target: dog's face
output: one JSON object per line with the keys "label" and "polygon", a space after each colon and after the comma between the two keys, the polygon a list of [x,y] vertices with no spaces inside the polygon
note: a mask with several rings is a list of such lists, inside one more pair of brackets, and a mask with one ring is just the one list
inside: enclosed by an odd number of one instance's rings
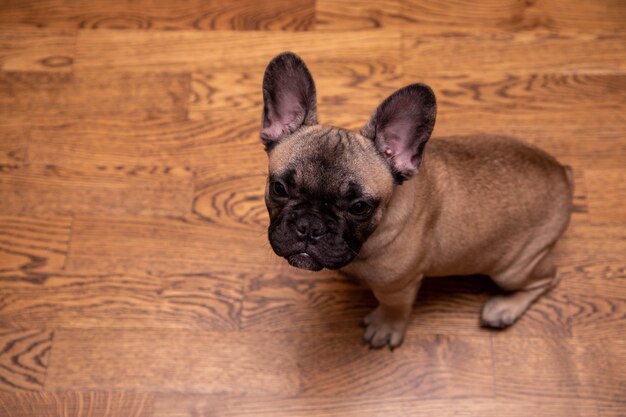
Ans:
{"label": "dog's face", "polygon": [[269,172],[265,198],[270,217],[269,240],[276,254],[287,259],[291,265],[310,270],[342,268],[357,256],[362,245],[377,227],[391,198],[395,186],[415,173],[420,163],[423,150],[434,125],[435,101],[431,90],[426,86],[415,84],[400,90],[383,102],[364,129],[358,133],[317,123],[314,81],[304,63],[295,54],[285,53],[273,59],[266,70],[263,88],[264,103],[263,126],[261,137],[269,156]]}
{"label": "dog's face", "polygon": [[355,257],[364,241],[375,229],[393,189],[393,178],[385,162],[377,153],[372,141],[359,134],[337,128],[320,125],[304,127],[290,137],[280,142],[270,151],[269,176],[266,191],[266,203],[270,216],[269,238],[274,251],[295,266],[315,270],[323,268],[337,269],[345,265]]}

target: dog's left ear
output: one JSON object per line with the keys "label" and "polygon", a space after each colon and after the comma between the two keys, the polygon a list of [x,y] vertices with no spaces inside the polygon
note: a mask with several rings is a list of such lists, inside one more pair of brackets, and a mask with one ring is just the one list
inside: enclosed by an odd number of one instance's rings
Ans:
{"label": "dog's left ear", "polygon": [[412,84],[397,91],[382,102],[361,132],[362,135],[375,141],[376,147],[389,163],[396,179],[400,183],[413,175],[419,167],[422,159],[424,148],[433,130],[436,117],[436,101],[434,93],[431,88],[423,84]]}
{"label": "dog's left ear", "polygon": [[314,81],[307,67],[300,57],[290,52],[285,52],[273,58],[266,69],[263,82],[263,98],[264,102],[263,119],[263,126],[260,136],[267,149],[285,136],[294,132],[302,126],[317,124],[316,107],[316,93]]}

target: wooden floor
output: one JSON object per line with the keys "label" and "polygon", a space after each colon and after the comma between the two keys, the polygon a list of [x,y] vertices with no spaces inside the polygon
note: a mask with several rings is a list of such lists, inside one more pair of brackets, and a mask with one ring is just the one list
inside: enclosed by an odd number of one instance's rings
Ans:
{"label": "wooden floor", "polygon": [[[622,0],[390,0],[384,3],[371,0],[207,0],[75,0],[0,1],[0,416],[178,416],[488,416],[626,416],[626,3]],[[417,303],[405,344],[395,352],[370,350],[361,343],[360,318],[376,304],[369,292],[331,272],[309,273],[293,269],[273,255],[266,238],[267,219],[263,201],[266,159],[259,141],[262,72],[269,58],[285,49],[297,52],[307,61],[317,81],[321,122],[358,129],[378,103],[395,89],[416,80],[432,85],[439,99],[439,114],[434,136],[482,132],[511,134],[543,147],[574,169],[576,181],[575,214],[557,255],[563,282],[508,331],[494,332],[479,328],[480,304],[495,290],[487,280],[475,277],[429,280]]]}

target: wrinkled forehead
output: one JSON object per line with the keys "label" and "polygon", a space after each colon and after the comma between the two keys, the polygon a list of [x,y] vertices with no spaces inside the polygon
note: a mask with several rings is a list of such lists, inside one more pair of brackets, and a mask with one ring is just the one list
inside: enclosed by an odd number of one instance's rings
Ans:
{"label": "wrinkled forehead", "polygon": [[320,125],[300,129],[296,134],[280,143],[270,151],[270,175],[295,184],[304,191],[321,195],[325,194],[350,198],[356,198],[362,195],[383,196],[392,184],[392,177],[385,163],[377,154],[372,141],[356,133],[338,128]]}

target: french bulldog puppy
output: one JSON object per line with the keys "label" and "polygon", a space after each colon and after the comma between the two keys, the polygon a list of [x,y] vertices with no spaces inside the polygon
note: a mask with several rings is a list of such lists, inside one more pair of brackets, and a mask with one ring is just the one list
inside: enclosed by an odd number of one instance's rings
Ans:
{"label": "french bulldog puppy", "polygon": [[364,338],[372,347],[397,347],[402,343],[410,314],[423,277],[480,274],[488,275],[505,292],[488,300],[482,310],[482,324],[500,329],[514,323],[534,301],[557,283],[557,272],[551,257],[553,247],[568,225],[573,189],[571,172],[544,151],[510,138],[490,136],[451,137],[429,140],[435,123],[436,103],[434,92],[425,84],[412,84],[398,90],[381,103],[362,130],[357,132],[318,123],[316,113],[316,91],[313,79],[304,62],[295,54],[287,52],[277,56],[268,64],[263,81],[264,106],[260,136],[269,157],[269,171],[265,199],[270,218],[269,239],[274,252],[296,267],[311,270],[338,269],[363,281],[371,288],[380,305],[363,319],[366,327]]}

